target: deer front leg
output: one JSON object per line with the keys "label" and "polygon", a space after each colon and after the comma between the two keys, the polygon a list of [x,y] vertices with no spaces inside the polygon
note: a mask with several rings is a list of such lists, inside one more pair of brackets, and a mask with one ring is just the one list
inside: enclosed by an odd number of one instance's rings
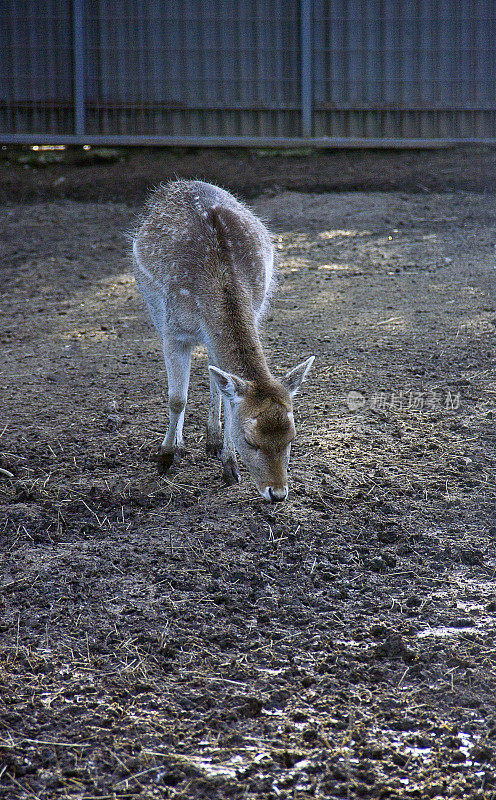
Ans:
{"label": "deer front leg", "polygon": [[169,408],[169,426],[159,452],[158,461],[159,472],[163,474],[167,472],[183,444],[183,428],[190,374],[191,358],[191,345],[164,337],[163,344],[164,356],[168,380]]}
{"label": "deer front leg", "polygon": [[210,393],[210,404],[208,420],[206,426],[206,453],[219,457],[222,450],[222,435],[220,419],[221,409],[221,397],[217,382],[209,371]]}
{"label": "deer front leg", "polygon": [[231,426],[232,422],[231,415],[231,410],[229,400],[223,398],[224,414],[224,432],[223,445],[221,453],[221,459],[223,466],[223,478],[229,486],[240,482],[240,476],[237,466],[236,453],[231,433]]}

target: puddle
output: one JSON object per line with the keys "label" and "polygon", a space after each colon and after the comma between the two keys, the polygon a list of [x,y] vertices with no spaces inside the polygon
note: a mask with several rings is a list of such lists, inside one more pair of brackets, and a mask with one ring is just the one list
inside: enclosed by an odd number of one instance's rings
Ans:
{"label": "puddle", "polygon": [[[419,756],[425,763],[436,757],[436,749],[435,745],[427,747],[420,747],[405,743],[405,740],[415,734],[413,731],[406,732],[398,734],[396,731],[383,731],[376,728],[376,732],[381,735],[390,733],[390,738],[389,742],[391,746],[405,754],[414,758]],[[463,753],[466,759],[464,764],[470,767],[473,763],[470,757],[471,750],[477,742],[472,735],[461,730],[457,735],[460,742],[459,751]]]}
{"label": "puddle", "polygon": [[414,757],[419,756],[423,758],[429,755],[432,749],[431,747],[420,747],[405,745],[403,745],[402,748],[405,753]]}
{"label": "puddle", "polygon": [[338,646],[338,645],[344,647],[362,647],[367,646],[362,642],[358,642],[352,639],[347,640],[343,639],[336,639],[335,641],[335,645]]}
{"label": "puddle", "polygon": [[456,603],[458,608],[468,613],[478,614],[483,613],[484,609],[483,605],[477,604],[473,602],[467,602],[457,599]]}
{"label": "puddle", "polygon": [[472,625],[473,626],[455,627],[447,627],[443,626],[435,628],[429,628],[417,633],[417,638],[425,638],[430,636],[437,637],[446,637],[455,636],[460,633],[467,632],[473,632],[478,629]]}
{"label": "puddle", "polygon": [[266,675],[276,676],[282,673],[285,670],[282,668],[275,669],[267,668],[257,667],[257,671],[263,673],[268,674]]}
{"label": "puddle", "polygon": [[459,732],[457,736],[462,743],[459,749],[465,755],[467,759],[467,763],[472,763],[469,757],[470,752],[471,748],[476,744],[470,734],[463,732]]}
{"label": "puddle", "polygon": [[[241,756],[236,756],[228,762],[224,764],[216,764],[209,758],[189,758],[190,763],[197,767],[199,769],[208,777],[217,777],[236,778],[237,774],[237,768],[243,764],[243,760]],[[233,761],[237,766],[227,766],[233,764]]]}
{"label": "puddle", "polygon": [[[185,760],[200,770],[205,776],[210,777],[239,778],[240,774],[249,767],[254,764],[262,768],[266,765],[272,764],[272,759],[269,751],[263,750],[256,746],[247,746],[242,748],[242,752],[236,754],[225,760],[216,760],[214,755],[208,755],[192,757],[188,756],[184,756]],[[215,744],[207,740],[201,740],[199,745],[211,748],[211,752],[215,754]]]}

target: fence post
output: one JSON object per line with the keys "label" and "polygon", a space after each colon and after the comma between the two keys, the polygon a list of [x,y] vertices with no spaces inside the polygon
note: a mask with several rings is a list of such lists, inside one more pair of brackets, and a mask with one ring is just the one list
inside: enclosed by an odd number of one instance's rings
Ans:
{"label": "fence post", "polygon": [[82,136],[85,132],[85,90],[84,35],[84,11],[83,6],[84,0],[73,0],[72,6],[73,10],[73,50],[74,72],[74,106],[75,134]]}
{"label": "fence post", "polygon": [[312,101],[313,79],[312,38],[312,0],[301,0],[300,38],[301,46],[301,94],[302,136],[307,137],[312,137]]}

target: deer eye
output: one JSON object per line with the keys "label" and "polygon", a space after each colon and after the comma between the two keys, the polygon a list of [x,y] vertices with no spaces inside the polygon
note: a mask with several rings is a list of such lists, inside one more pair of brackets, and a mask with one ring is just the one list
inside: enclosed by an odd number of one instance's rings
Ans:
{"label": "deer eye", "polygon": [[246,439],[246,437],[245,436],[244,440],[247,445],[253,450],[256,451],[260,449],[259,447]]}

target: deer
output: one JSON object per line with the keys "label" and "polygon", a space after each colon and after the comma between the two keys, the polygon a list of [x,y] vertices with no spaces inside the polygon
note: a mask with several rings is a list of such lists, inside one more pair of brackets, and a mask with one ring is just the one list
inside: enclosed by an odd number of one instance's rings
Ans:
{"label": "deer", "polygon": [[[288,468],[291,446],[296,434],[293,410],[293,399],[310,370],[314,356],[309,357],[278,380],[271,373],[260,341],[259,323],[267,307],[274,283],[274,252],[270,232],[251,210],[226,190],[205,182],[192,180],[177,180],[161,185],[152,192],[143,215],[133,236],[133,262],[135,279],[162,342],[168,383],[169,425],[157,458],[160,473],[164,475],[183,452],[183,428],[190,376],[192,348],[201,343],[207,350],[210,390],[210,405],[206,429],[206,452],[221,459],[225,483],[231,485],[239,482],[238,455],[265,500],[275,503],[288,498]],[[224,412],[223,434],[221,423],[221,404]]]}

